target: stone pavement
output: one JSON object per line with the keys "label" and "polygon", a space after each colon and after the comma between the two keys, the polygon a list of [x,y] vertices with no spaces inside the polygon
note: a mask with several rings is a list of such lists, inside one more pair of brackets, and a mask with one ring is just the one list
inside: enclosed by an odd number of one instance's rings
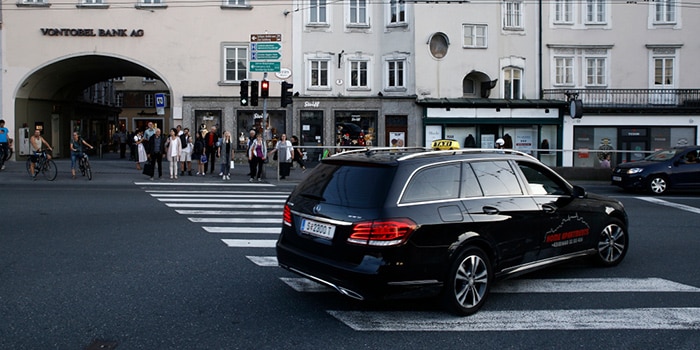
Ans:
{"label": "stone pavement", "polygon": [[[120,159],[118,153],[106,153],[102,157],[96,156],[89,157],[93,174],[92,183],[112,184],[148,181],[151,179],[136,169],[136,162],[128,160],[128,151],[127,159]],[[193,175],[178,176],[178,180],[170,180],[169,175],[169,161],[163,160],[163,178],[157,179],[157,169],[155,182],[202,183],[249,183],[249,167],[247,161],[241,159],[236,161],[235,168],[231,170],[230,180],[223,180],[218,174],[220,167],[217,163],[215,175],[196,176],[197,162],[193,162]],[[0,171],[0,184],[23,183],[34,181],[48,182],[40,174],[35,181],[29,175],[26,169],[26,157],[17,157],[17,160],[12,160],[5,163],[5,170]],[[295,162],[289,177],[283,180],[277,180],[277,162],[265,163],[263,183],[281,186],[294,186],[310,172],[311,168],[307,164],[307,171],[302,171]],[[54,159],[59,173],[53,183],[75,183],[88,182],[87,178],[81,176],[78,171],[76,180],[71,178],[70,163],[70,156]]]}

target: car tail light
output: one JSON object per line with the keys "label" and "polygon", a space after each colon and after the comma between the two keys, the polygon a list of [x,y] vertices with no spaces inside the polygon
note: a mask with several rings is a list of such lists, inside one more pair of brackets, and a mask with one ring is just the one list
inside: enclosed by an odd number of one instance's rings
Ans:
{"label": "car tail light", "polygon": [[283,212],[283,224],[288,226],[292,226],[292,215],[290,207],[286,204],[285,204]]}
{"label": "car tail light", "polygon": [[346,242],[359,245],[382,246],[393,246],[398,245],[406,241],[409,236],[415,229],[416,225],[412,220],[405,218],[398,218],[400,219],[377,220],[357,223],[353,225],[351,233]]}

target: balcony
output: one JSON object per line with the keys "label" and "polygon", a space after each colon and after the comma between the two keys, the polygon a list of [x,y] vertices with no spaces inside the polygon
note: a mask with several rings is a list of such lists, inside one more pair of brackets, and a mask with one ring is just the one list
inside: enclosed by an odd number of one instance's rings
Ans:
{"label": "balcony", "polygon": [[561,100],[567,100],[567,94],[578,94],[577,98],[582,100],[585,113],[607,113],[611,112],[620,113],[640,113],[640,112],[677,114],[696,113],[700,110],[700,89],[544,89],[542,99]]}

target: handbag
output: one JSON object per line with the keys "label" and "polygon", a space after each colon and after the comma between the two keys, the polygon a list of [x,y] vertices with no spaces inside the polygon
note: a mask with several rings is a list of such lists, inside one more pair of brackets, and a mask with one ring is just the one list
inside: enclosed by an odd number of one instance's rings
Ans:
{"label": "handbag", "polygon": [[144,165],[142,174],[152,177],[154,174],[154,167],[152,163],[150,162],[146,162]]}
{"label": "handbag", "polygon": [[230,162],[230,169],[234,169],[235,167],[235,163],[232,159]]}

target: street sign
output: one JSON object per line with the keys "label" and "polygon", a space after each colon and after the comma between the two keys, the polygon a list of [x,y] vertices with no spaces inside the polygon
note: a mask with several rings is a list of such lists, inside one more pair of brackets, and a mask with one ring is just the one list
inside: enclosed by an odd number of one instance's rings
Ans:
{"label": "street sign", "polygon": [[279,61],[249,61],[249,72],[280,72],[281,68],[281,65]]}
{"label": "street sign", "polygon": [[251,60],[277,60],[281,58],[281,54],[278,52],[267,52],[265,51],[261,52],[255,51],[251,51]]}
{"label": "street sign", "polygon": [[251,42],[277,42],[281,41],[281,34],[251,34],[250,39]]}
{"label": "street sign", "polygon": [[164,115],[165,113],[166,98],[164,93],[156,93],[155,95],[154,93],[156,108],[157,115]]}
{"label": "street sign", "polygon": [[281,49],[281,44],[276,42],[272,42],[270,43],[252,43],[251,42],[250,47],[252,51],[276,51]]}

